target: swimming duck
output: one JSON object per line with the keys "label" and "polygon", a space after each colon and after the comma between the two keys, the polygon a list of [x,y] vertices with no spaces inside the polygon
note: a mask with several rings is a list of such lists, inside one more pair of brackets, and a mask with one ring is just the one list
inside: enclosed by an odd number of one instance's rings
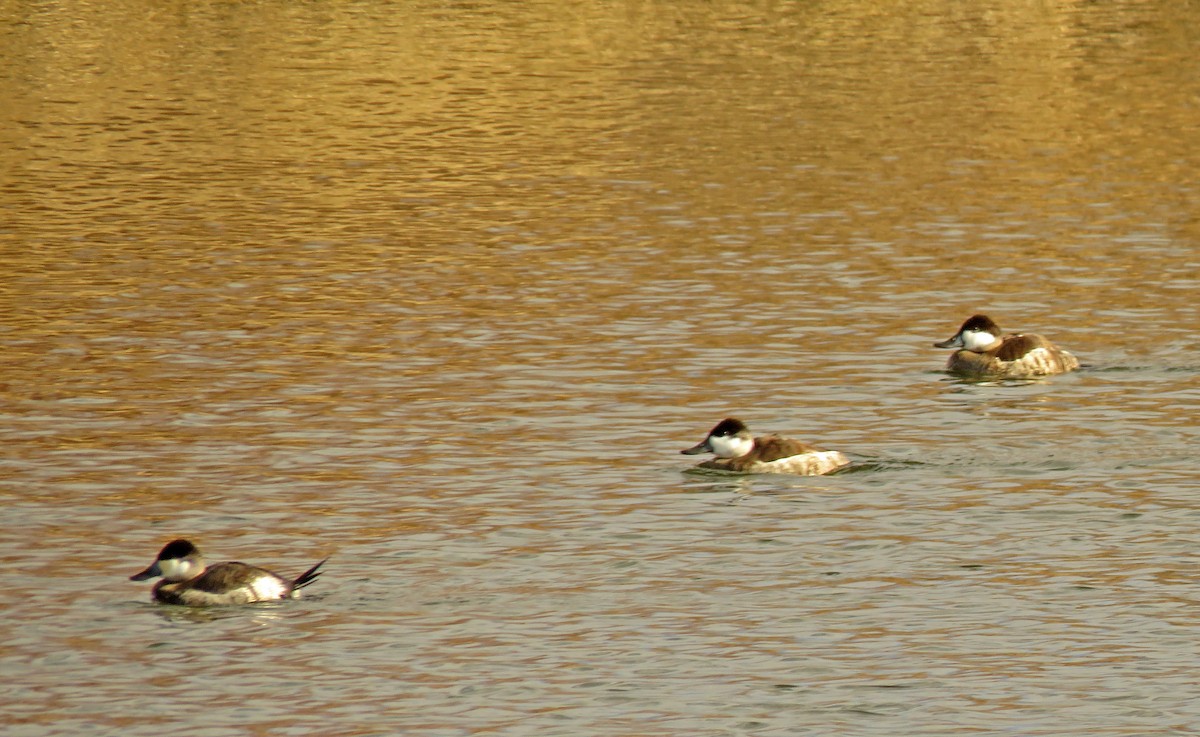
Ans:
{"label": "swimming duck", "polygon": [[293,580],[287,580],[265,569],[238,562],[221,562],[206,566],[199,550],[189,540],[177,539],[164,546],[152,564],[144,570],[131,576],[129,580],[140,581],[155,577],[163,578],[154,585],[152,592],[153,599],[161,603],[191,606],[206,606],[250,603],[300,597],[300,589],[312,583],[320,574],[318,570],[325,561],[319,562]]}
{"label": "swimming duck", "polygon": [[733,418],[727,418],[718,423],[699,444],[680,452],[689,456],[710,451],[718,457],[697,464],[696,468],[744,474],[775,473],[806,475],[825,474],[849,464],[849,459],[841,452],[821,450],[796,440],[775,435],[755,437],[743,422]]}
{"label": "swimming duck", "polygon": [[1003,335],[998,325],[985,315],[976,314],[965,321],[957,333],[948,340],[932,344],[940,348],[957,348],[948,361],[946,369],[954,373],[975,377],[1024,378],[1069,372],[1079,367],[1079,362],[1073,354],[1059,348],[1041,335],[1030,333]]}

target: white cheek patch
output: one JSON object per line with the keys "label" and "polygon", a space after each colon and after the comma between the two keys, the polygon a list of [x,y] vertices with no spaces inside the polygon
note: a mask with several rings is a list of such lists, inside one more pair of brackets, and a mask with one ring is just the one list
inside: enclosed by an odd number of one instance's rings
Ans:
{"label": "white cheek patch", "polygon": [[726,437],[712,436],[709,440],[710,447],[715,455],[722,458],[735,458],[746,454],[753,448],[753,440],[736,436]]}
{"label": "white cheek patch", "polygon": [[995,342],[996,338],[992,334],[985,331],[967,331],[962,334],[963,347],[967,350],[977,352],[982,351]]}
{"label": "white cheek patch", "polygon": [[182,581],[190,579],[194,574],[192,573],[193,565],[185,559],[165,559],[158,562],[162,577],[168,581]]}

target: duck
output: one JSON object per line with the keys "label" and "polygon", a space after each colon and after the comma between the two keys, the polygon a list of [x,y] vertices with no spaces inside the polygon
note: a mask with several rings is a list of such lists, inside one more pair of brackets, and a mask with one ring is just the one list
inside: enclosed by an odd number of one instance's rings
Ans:
{"label": "duck", "polygon": [[821,450],[800,441],[773,434],[755,437],[743,422],[735,418],[726,418],[713,427],[701,442],[680,452],[686,455],[695,455],[707,452],[713,453],[717,457],[697,464],[694,468],[740,474],[765,474],[822,475],[846,466],[851,460],[841,452]]}
{"label": "duck", "polygon": [[986,315],[976,314],[966,320],[955,335],[947,340],[935,343],[935,347],[956,349],[947,362],[947,370],[956,374],[973,377],[1004,378],[1027,378],[1065,373],[1077,369],[1080,364],[1076,357],[1040,335],[1032,333],[1003,334],[999,326]]}
{"label": "duck", "polygon": [[207,565],[199,549],[187,539],[176,539],[166,544],[149,567],[131,576],[129,580],[140,581],[161,576],[152,589],[152,599],[160,603],[197,607],[244,604],[275,600],[300,598],[301,590],[321,575],[320,567],[329,559],[322,560],[294,579],[285,579],[263,568],[239,562],[221,562]]}

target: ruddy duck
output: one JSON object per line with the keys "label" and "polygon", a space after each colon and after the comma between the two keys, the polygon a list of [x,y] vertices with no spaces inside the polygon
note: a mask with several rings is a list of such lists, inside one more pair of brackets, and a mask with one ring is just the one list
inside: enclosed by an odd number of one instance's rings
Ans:
{"label": "ruddy duck", "polygon": [[193,606],[205,606],[239,604],[300,597],[300,589],[313,582],[320,574],[318,570],[325,560],[316,564],[295,579],[290,581],[262,568],[238,562],[222,562],[206,566],[199,550],[189,540],[177,539],[167,544],[148,568],[130,577],[130,580],[139,581],[161,576],[162,580],[154,585],[151,596],[160,603]]}
{"label": "ruddy duck", "polygon": [[820,450],[799,441],[775,435],[754,437],[746,425],[737,419],[727,418],[716,425],[702,442],[691,448],[682,450],[682,454],[693,455],[710,451],[718,457],[698,464],[696,468],[748,474],[761,473],[779,473],[803,475],[818,475],[828,473],[849,464],[849,459],[841,452]]}
{"label": "ruddy duck", "polygon": [[1007,378],[1024,378],[1069,372],[1079,367],[1079,362],[1072,354],[1059,348],[1042,336],[1032,333],[1003,335],[998,325],[985,315],[978,314],[967,319],[953,338],[932,345],[941,348],[957,348],[947,363],[947,369],[952,372],[969,376]]}

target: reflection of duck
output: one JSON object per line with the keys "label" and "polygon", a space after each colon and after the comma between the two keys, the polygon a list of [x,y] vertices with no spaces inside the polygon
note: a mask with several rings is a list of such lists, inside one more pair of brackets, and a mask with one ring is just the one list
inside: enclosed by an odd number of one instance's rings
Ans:
{"label": "reflection of duck", "polygon": [[959,348],[951,356],[946,367],[951,372],[971,376],[983,376],[1003,378],[1021,378],[1064,373],[1078,368],[1079,362],[1072,354],[1059,348],[1041,335],[1020,333],[1003,336],[1000,327],[985,315],[978,314],[967,319],[953,338],[933,344],[940,348]]}
{"label": "reflection of duck", "polygon": [[825,474],[848,464],[850,460],[841,452],[820,450],[796,440],[775,435],[754,437],[745,424],[736,419],[728,418],[717,424],[700,444],[680,452],[689,456],[710,451],[718,457],[698,464],[698,468],[748,474],[759,473],[779,473],[805,475]]}
{"label": "reflection of duck", "polygon": [[220,562],[207,567],[199,550],[190,541],[179,539],[167,544],[148,568],[129,578],[138,581],[161,576],[162,580],[156,583],[152,592],[153,598],[161,603],[191,606],[205,606],[248,603],[300,597],[299,589],[313,582],[320,574],[318,570],[325,561],[317,563],[294,580],[288,581],[265,569],[238,562]]}

